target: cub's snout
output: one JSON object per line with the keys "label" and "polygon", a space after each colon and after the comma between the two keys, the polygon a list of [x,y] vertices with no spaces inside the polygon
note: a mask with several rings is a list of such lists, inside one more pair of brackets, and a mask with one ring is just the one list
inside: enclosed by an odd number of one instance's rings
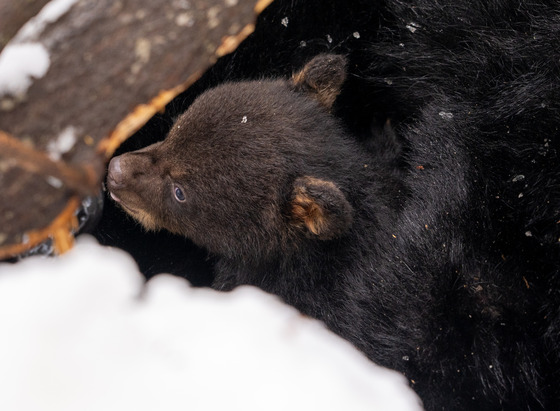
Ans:
{"label": "cub's snout", "polygon": [[106,185],[107,189],[112,200],[116,202],[122,209],[137,220],[147,229],[157,229],[159,225],[156,222],[157,209],[162,206],[159,200],[159,189],[162,183],[157,177],[157,175],[151,167],[150,152],[145,150],[134,153],[127,153],[114,157],[109,163],[107,172]]}
{"label": "cub's snout", "polygon": [[107,182],[108,187],[111,191],[111,188],[118,188],[123,186],[123,174],[121,166],[121,155],[113,158],[110,162],[108,167]]}

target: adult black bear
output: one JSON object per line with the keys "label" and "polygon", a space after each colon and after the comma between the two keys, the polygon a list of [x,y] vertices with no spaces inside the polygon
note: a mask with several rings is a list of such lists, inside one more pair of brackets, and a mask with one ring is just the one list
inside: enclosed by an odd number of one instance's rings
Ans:
{"label": "adult black bear", "polygon": [[[517,1],[394,1],[366,3],[348,2],[351,12],[363,7],[370,29],[348,31],[348,37],[368,38],[369,47],[349,50],[348,79],[332,111],[345,121],[345,130],[368,139],[363,146],[355,144],[327,109],[332,102],[316,84],[328,84],[331,95],[339,89],[340,58],[320,57],[330,64],[307,66],[292,84],[282,80],[226,85],[204,95],[176,124],[168,141],[112,163],[112,186],[118,199],[134,207],[116,186],[125,184],[122,172],[131,158],[156,160],[154,170],[164,170],[161,161],[184,166],[190,175],[204,176],[180,183],[161,192],[166,213],[154,218],[156,208],[149,209],[153,224],[183,233],[218,256],[216,287],[230,288],[240,283],[251,283],[278,294],[304,312],[322,319],[334,330],[354,343],[376,362],[405,372],[429,409],[554,409],[560,402],[557,380],[560,373],[560,161],[559,157],[560,97],[560,51],[556,48],[560,35],[560,4],[541,0],[528,3]],[[276,17],[288,16],[289,28],[296,26],[299,16],[313,14],[311,3],[279,2]],[[389,117],[399,142],[390,133],[363,131],[384,124]],[[190,149],[178,147],[181,139],[194,139]],[[191,206],[188,213],[167,211]],[[242,46],[230,63],[245,52]],[[332,9],[348,3],[334,1]],[[326,68],[316,73],[310,67]],[[163,161],[162,152],[172,153]]]}

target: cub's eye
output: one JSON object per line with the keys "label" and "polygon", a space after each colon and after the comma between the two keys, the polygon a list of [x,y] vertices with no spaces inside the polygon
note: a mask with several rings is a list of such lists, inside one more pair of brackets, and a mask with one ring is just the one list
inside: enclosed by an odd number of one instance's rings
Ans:
{"label": "cub's eye", "polygon": [[182,189],[178,186],[174,186],[173,190],[174,192],[175,199],[180,202],[184,202],[186,199],[185,195]]}

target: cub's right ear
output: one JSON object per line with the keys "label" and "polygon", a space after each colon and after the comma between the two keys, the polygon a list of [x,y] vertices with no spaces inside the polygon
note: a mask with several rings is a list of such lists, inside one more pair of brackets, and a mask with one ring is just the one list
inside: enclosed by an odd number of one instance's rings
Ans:
{"label": "cub's right ear", "polygon": [[308,93],[315,98],[325,107],[329,110],[331,109],[337,96],[339,95],[347,74],[347,60],[343,55],[329,54],[322,54],[315,57],[305,65],[303,69],[293,75],[292,80],[297,89]]}
{"label": "cub's right ear", "polygon": [[305,233],[307,237],[323,240],[329,240],[340,237],[347,233],[353,222],[353,209],[340,189],[332,182],[308,176],[295,179],[290,206],[290,215],[292,225]]}

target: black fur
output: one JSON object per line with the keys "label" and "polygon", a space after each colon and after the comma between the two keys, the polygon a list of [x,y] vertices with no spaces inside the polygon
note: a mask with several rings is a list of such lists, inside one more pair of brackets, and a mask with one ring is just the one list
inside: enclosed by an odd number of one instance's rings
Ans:
{"label": "black fur", "polygon": [[[318,51],[334,50],[348,54],[348,78],[333,110],[344,122],[344,128],[365,144],[357,149],[327,114],[300,114],[309,122],[310,144],[319,140],[312,134],[327,125],[329,141],[322,141],[320,154],[330,165],[319,167],[323,178],[335,181],[353,207],[352,230],[335,240],[298,239],[299,254],[284,248],[260,250],[249,234],[242,244],[260,252],[240,262],[233,258],[240,250],[220,251],[215,286],[228,289],[240,283],[252,283],[277,294],[306,313],[318,317],[377,362],[404,372],[429,409],[515,410],[554,409],[560,404],[559,376],[560,358],[560,299],[559,276],[560,248],[560,85],[559,76],[560,4],[554,1],[393,1],[381,2],[322,2],[279,1],[263,15],[256,34],[232,56],[222,61],[198,85],[200,91],[229,69],[241,77],[256,77],[246,63],[257,60],[259,73],[284,74]],[[263,178],[263,167],[269,167],[255,160],[242,168],[247,180],[236,182],[250,187]],[[278,47],[271,52],[264,45],[269,38],[259,27],[270,28],[278,37]],[[201,241],[228,242],[240,237],[205,235]],[[291,171],[297,175],[318,171],[311,163]],[[265,107],[275,94],[264,91],[257,104]],[[184,108],[198,92],[182,97],[174,103]],[[283,16],[290,17],[287,29],[278,24]],[[280,192],[293,193],[286,183]],[[220,149],[206,155],[219,158]],[[235,233],[245,232],[240,221]],[[231,100],[233,91],[221,90]],[[260,52],[251,61],[250,50]]]}

